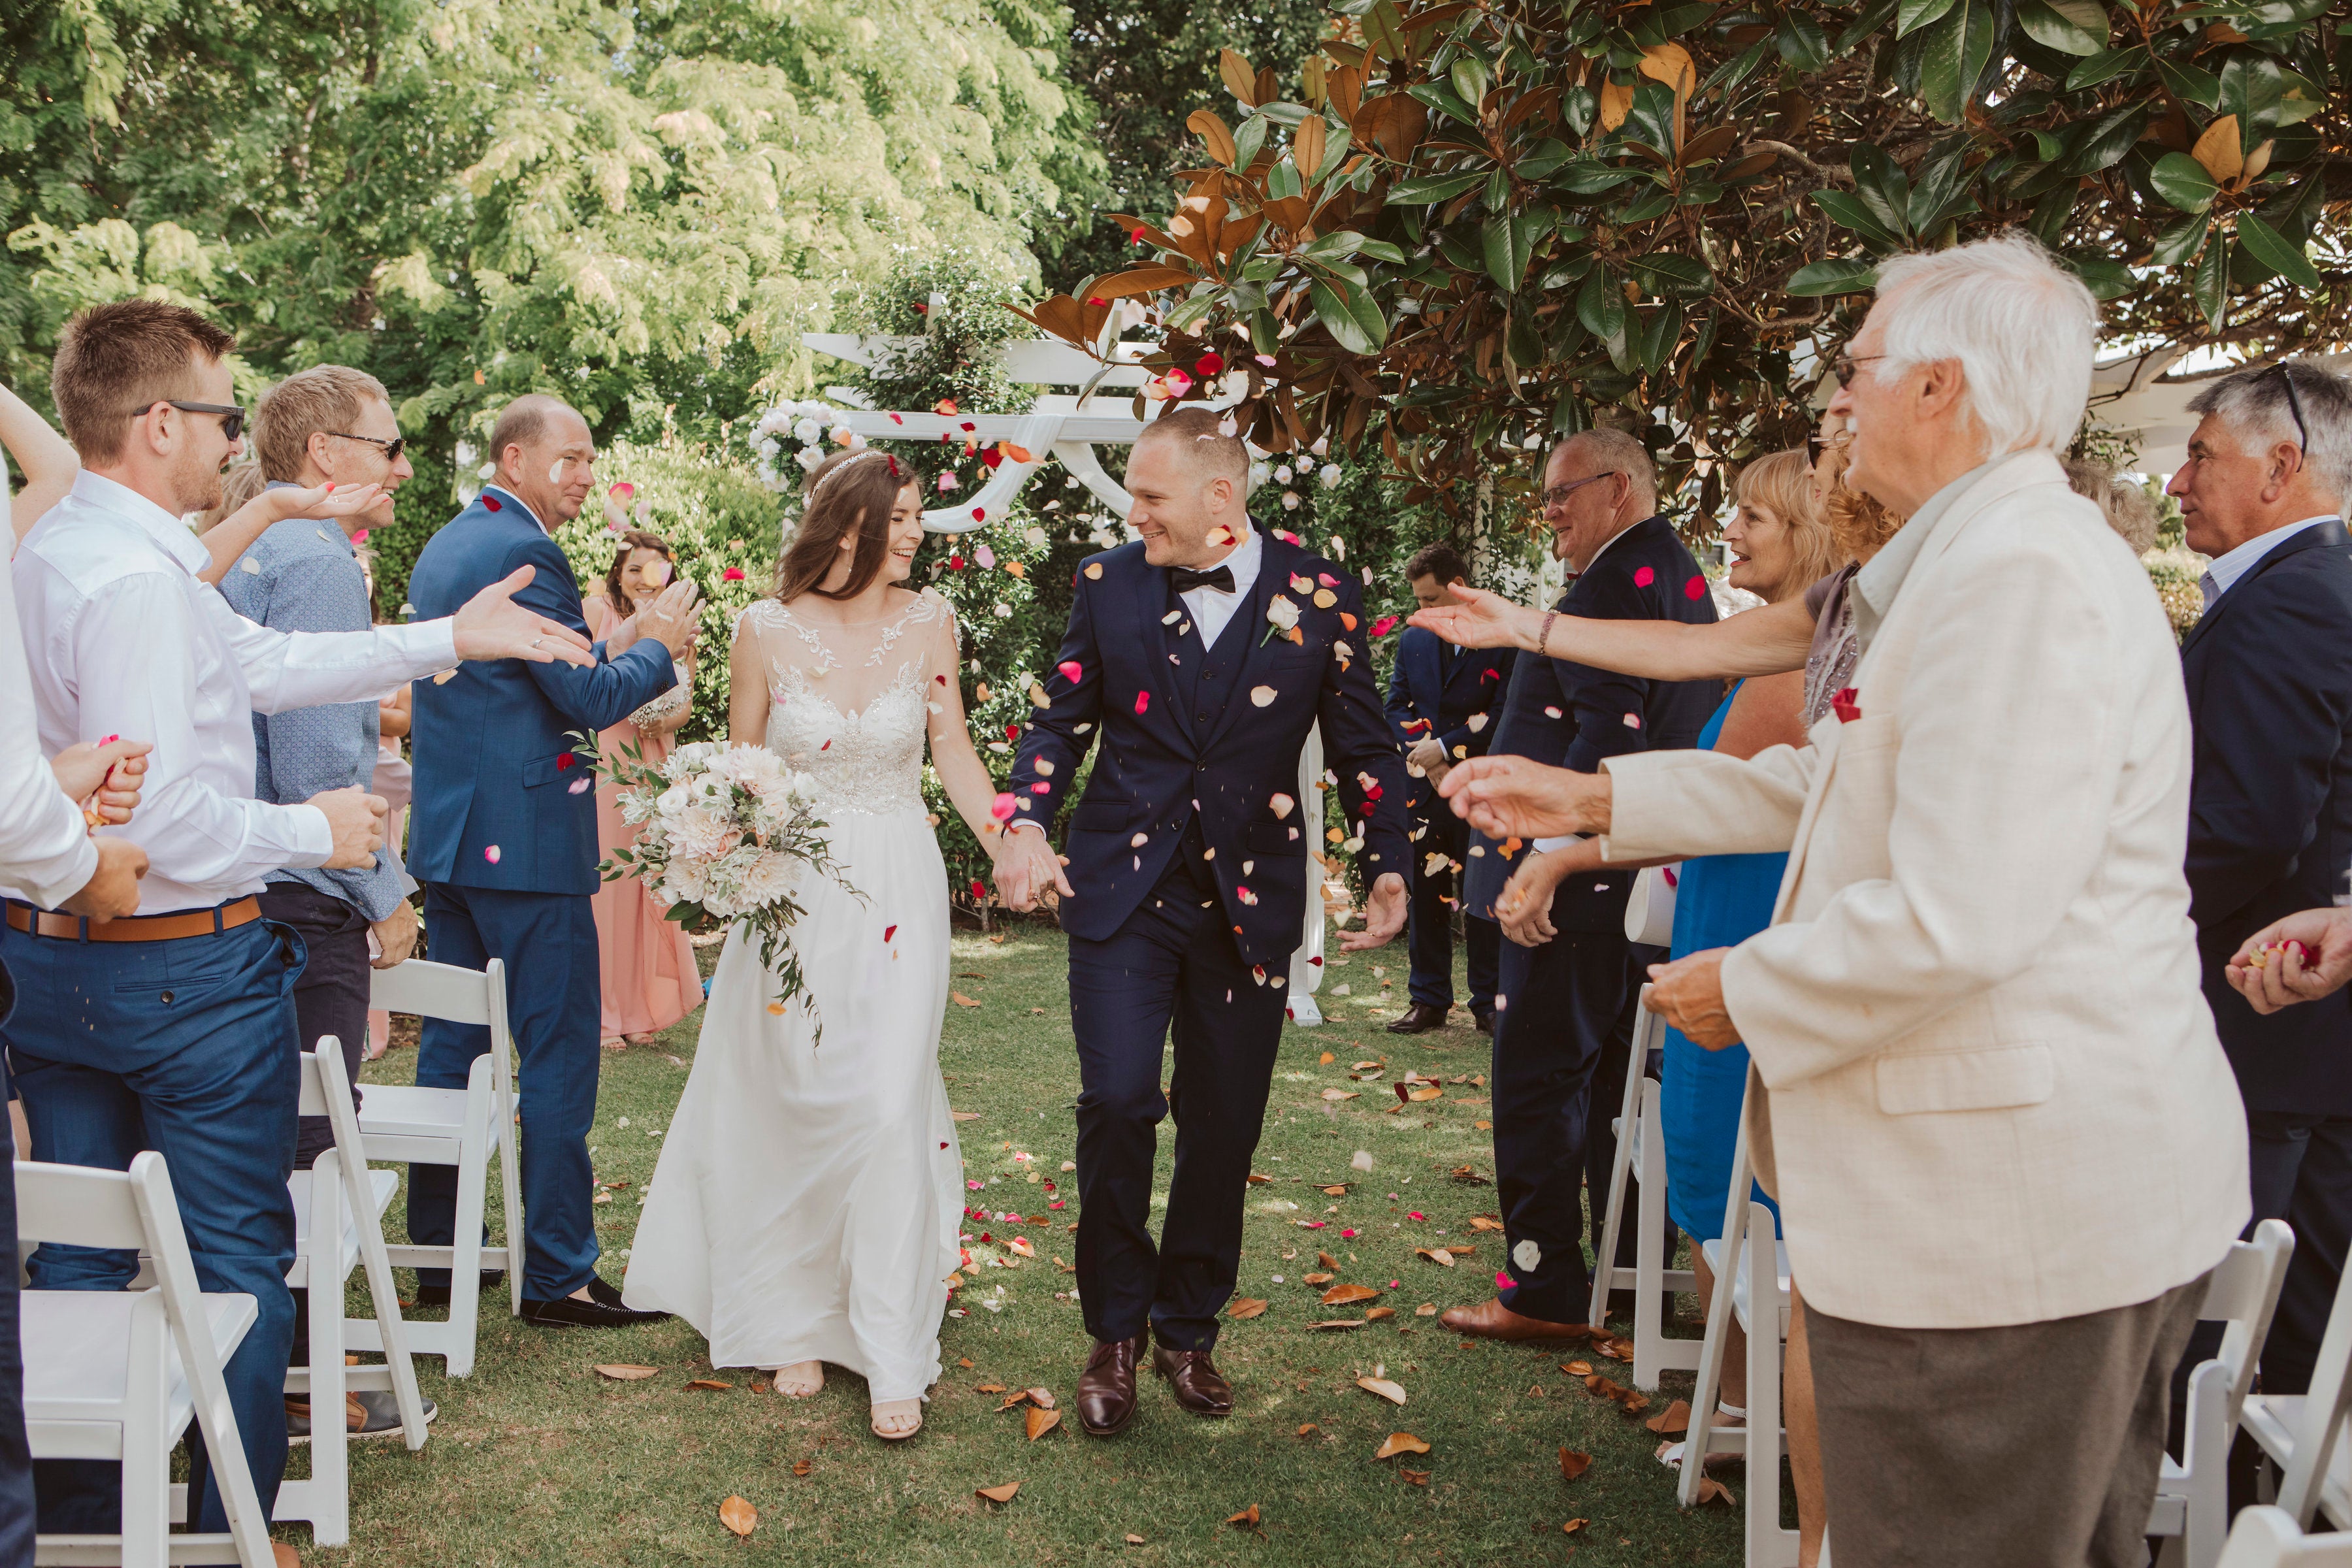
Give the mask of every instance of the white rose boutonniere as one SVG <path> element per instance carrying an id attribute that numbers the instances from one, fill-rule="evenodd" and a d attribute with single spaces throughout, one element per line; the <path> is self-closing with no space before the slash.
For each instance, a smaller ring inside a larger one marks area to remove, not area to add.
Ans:
<path id="1" fill-rule="evenodd" d="M 1298 641 L 1296 630 L 1299 618 L 1299 609 L 1297 604 L 1284 595 L 1277 594 L 1270 600 L 1265 617 L 1269 625 L 1260 646 L 1279 635 Z"/>

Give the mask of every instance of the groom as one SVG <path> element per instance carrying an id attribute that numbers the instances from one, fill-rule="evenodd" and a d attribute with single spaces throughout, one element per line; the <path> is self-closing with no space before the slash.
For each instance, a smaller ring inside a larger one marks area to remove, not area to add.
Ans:
<path id="1" fill-rule="evenodd" d="M 1135 443 L 1127 473 L 1135 542 L 1087 560 L 1079 574 L 1060 658 L 1012 774 L 1017 811 L 996 875 L 1008 906 L 1026 910 L 1049 886 L 1061 893 L 1082 1089 L 1077 1107 L 1077 1284 L 1094 1348 L 1079 1384 L 1077 1412 L 1087 1433 L 1109 1436 L 1131 1420 L 1147 1323 L 1157 1337 L 1153 1365 L 1193 1415 L 1229 1415 L 1232 1391 L 1211 1360 L 1221 1311 L 1236 1281 L 1244 1194 L 1284 1018 L 1289 953 L 1298 944 L 1325 815 L 1321 797 L 1296 800 L 1301 749 L 1316 723 L 1371 888 L 1365 931 L 1343 939 L 1349 951 L 1381 946 L 1403 927 L 1407 897 L 1406 775 L 1373 680 L 1360 593 L 1331 563 L 1255 527 L 1245 512 L 1249 457 L 1214 412 L 1194 406 L 1158 418 Z M 1158 1121 L 1176 1116 L 1175 1167 L 1158 1247 L 1148 1230 Z M 1070 821 L 1067 877 L 1045 832 L 1098 732 L 1103 748 Z M 1176 1064 L 1163 1097 L 1160 1058 L 1172 1025 Z"/>

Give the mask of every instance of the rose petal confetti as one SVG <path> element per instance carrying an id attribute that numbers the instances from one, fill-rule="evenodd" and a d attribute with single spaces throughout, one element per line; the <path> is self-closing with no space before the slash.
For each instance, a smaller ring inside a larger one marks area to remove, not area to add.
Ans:
<path id="1" fill-rule="evenodd" d="M 1142 715 L 1149 710 L 1150 695 L 1148 690 L 1138 691 L 1133 708 L 1136 714 Z"/>
<path id="2" fill-rule="evenodd" d="M 491 864 L 498 864 L 501 858 L 501 852 L 499 847 L 496 845 L 491 845 L 485 847 L 483 854 L 485 860 Z"/>
<path id="3" fill-rule="evenodd" d="M 583 777 L 575 781 L 568 787 L 568 793 L 574 795 L 583 794 L 593 787 L 593 777 Z"/>
<path id="4" fill-rule="evenodd" d="M 1638 587 L 1648 587 L 1654 580 L 1655 574 L 1652 566 L 1644 565 L 1638 568 L 1633 574 L 1633 582 Z"/>
<path id="5" fill-rule="evenodd" d="M 1694 575 L 1685 583 L 1684 591 L 1686 598 L 1696 601 L 1706 596 L 1706 584 L 1703 575 Z"/>
<path id="6" fill-rule="evenodd" d="M 1260 685 L 1251 689 L 1250 697 L 1254 706 L 1261 708 L 1270 705 L 1276 699 L 1278 694 L 1276 689 L 1270 686 Z"/>
<path id="7" fill-rule="evenodd" d="M 995 796 L 991 807 L 991 815 L 997 821 L 1001 823 L 1009 821 L 1016 810 L 1015 797 L 1011 793 L 999 793 Z"/>
<path id="8" fill-rule="evenodd" d="M 1376 620 L 1372 625 L 1370 634 L 1375 638 L 1384 637 L 1397 625 L 1399 617 L 1392 616 L 1386 616 Z"/>

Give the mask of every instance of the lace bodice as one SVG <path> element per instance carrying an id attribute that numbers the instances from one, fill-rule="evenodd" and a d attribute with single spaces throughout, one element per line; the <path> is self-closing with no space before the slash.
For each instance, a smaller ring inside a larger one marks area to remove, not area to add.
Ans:
<path id="1" fill-rule="evenodd" d="M 858 627 L 821 625 L 772 598 L 760 600 L 744 612 L 737 635 L 757 637 L 772 695 L 766 742 L 788 763 L 816 780 L 820 815 L 923 812 L 920 783 L 929 715 L 928 690 L 936 666 L 951 666 L 955 644 L 952 610 L 936 592 L 926 591 L 891 616 Z"/>

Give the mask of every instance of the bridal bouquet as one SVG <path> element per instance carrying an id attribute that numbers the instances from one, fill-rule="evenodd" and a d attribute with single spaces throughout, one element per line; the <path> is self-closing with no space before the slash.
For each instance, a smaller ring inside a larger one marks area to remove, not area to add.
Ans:
<path id="1" fill-rule="evenodd" d="M 598 768 L 619 785 L 622 816 L 642 829 L 634 845 L 619 847 L 598 868 L 604 881 L 635 874 L 675 921 L 698 933 L 724 930 L 740 921 L 758 939 L 762 961 L 781 987 L 769 1010 L 779 1015 L 807 989 L 805 976 L 789 933 L 804 910 L 796 895 L 804 870 L 841 880 L 823 820 L 814 815 L 814 784 L 766 747 L 696 742 L 678 746 L 657 768 L 646 765 L 635 744 L 625 745 L 621 758 L 599 758 Z M 593 736 L 577 748 L 593 755 Z"/>

